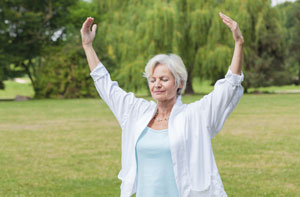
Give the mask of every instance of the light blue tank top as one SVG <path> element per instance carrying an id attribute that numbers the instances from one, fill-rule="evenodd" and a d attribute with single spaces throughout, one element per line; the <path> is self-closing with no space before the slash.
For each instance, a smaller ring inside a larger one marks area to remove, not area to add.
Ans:
<path id="1" fill-rule="evenodd" d="M 137 174 L 137 188 L 136 197 L 175 197 L 179 196 L 176 184 L 171 156 L 168 133 L 168 129 L 162 130 L 156 130 L 146 127 L 140 136 L 137 142 L 136 147 Z"/>

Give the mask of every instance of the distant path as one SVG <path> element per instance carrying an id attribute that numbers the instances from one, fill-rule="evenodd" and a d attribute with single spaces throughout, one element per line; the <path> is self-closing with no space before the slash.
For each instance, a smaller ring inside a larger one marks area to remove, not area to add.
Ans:
<path id="1" fill-rule="evenodd" d="M 273 92 L 281 94 L 290 93 L 300 93 L 300 89 L 296 89 L 292 90 L 280 90 L 275 91 Z"/>

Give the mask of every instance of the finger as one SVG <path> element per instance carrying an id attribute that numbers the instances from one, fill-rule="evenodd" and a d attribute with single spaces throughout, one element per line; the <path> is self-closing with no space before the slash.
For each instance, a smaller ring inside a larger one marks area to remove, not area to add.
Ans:
<path id="1" fill-rule="evenodd" d="M 223 19 L 223 21 L 231 25 L 233 24 L 233 21 L 227 20 L 228 19 Z"/>
<path id="2" fill-rule="evenodd" d="M 220 11 L 220 15 L 222 18 L 231 19 L 231 18 L 221 12 Z"/>
<path id="3" fill-rule="evenodd" d="M 221 12 L 219 12 L 219 14 L 222 19 L 227 21 L 231 23 L 234 21 L 229 17 L 225 15 Z"/>
<path id="4" fill-rule="evenodd" d="M 230 28 L 234 26 L 234 21 L 230 19 L 228 19 L 224 17 L 223 19 L 222 17 L 223 22 L 230 27 Z"/>
<path id="5" fill-rule="evenodd" d="M 86 25 L 89 18 L 87 18 L 82 25 L 82 27 L 83 29 Z"/>
<path id="6" fill-rule="evenodd" d="M 223 20 L 223 23 L 227 25 L 232 31 L 233 28 L 233 24 L 225 20 Z"/>
<path id="7" fill-rule="evenodd" d="M 84 22 L 82 27 L 84 31 L 86 31 L 90 30 L 90 28 L 94 20 L 92 17 L 88 17 L 85 22 Z"/>
<path id="8" fill-rule="evenodd" d="M 225 23 L 230 29 L 232 25 L 230 22 L 229 22 L 225 20 L 222 21 Z"/>
<path id="9" fill-rule="evenodd" d="M 97 28 L 97 24 L 94 24 L 92 27 L 92 32 L 95 33 Z"/>
<path id="10" fill-rule="evenodd" d="M 90 17 L 88 18 L 87 19 L 85 24 L 85 28 L 89 30 L 90 30 L 90 28 L 94 20 L 94 19 Z"/>

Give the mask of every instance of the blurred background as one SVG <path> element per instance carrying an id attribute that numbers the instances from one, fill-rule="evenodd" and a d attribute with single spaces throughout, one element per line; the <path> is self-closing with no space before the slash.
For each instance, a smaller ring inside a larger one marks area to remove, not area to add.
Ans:
<path id="1" fill-rule="evenodd" d="M 190 103 L 200 99 L 206 94 L 212 91 L 214 83 L 225 75 L 231 62 L 234 46 L 234 41 L 230 29 L 223 23 L 218 14 L 220 11 L 237 21 L 245 40 L 244 48 L 243 71 L 245 78 L 243 85 L 245 93 L 237 106 L 226 122 L 222 130 L 212 141 L 214 153 L 227 196 L 299 196 L 300 192 L 300 85 L 300 1 L 258 0 L 77 0 L 0 0 L 0 196 L 120 196 L 120 182 L 117 178 L 121 165 L 121 129 L 108 107 L 99 97 L 92 80 L 84 52 L 81 46 L 80 29 L 86 17 L 93 16 L 98 26 L 96 37 L 93 45 L 100 59 L 109 71 L 112 79 L 118 81 L 120 87 L 148 100 L 152 99 L 149 94 L 146 79 L 142 77 L 145 65 L 150 58 L 159 53 L 174 53 L 181 56 L 187 68 L 189 76 L 183 102 Z"/>
<path id="2" fill-rule="evenodd" d="M 216 80 L 223 77 L 227 70 L 232 58 L 234 43 L 231 32 L 227 26 L 223 24 L 217 12 L 221 11 L 238 22 L 245 40 L 243 70 L 246 79 L 243 84 L 246 93 L 250 92 L 295 91 L 299 90 L 300 62 L 300 1 L 240 0 L 148 0 L 111 0 L 107 1 L 93 0 L 65 0 L 61 1 L 55 0 L 32 1 L 3 0 L 0 4 L 0 99 L 13 98 L 18 95 L 27 96 L 33 98 L 71 98 L 96 97 L 97 93 L 94 88 L 81 44 L 79 31 L 84 20 L 89 16 L 94 17 L 98 27 L 97 33 L 94 45 L 100 59 L 112 74 L 112 78 L 118 81 L 120 86 L 126 90 L 147 95 L 147 84 L 142 75 L 145 64 L 154 55 L 160 53 L 175 53 L 181 56 L 187 68 L 189 76 L 187 84 L 186 93 L 208 93 Z M 276 89 L 272 86 L 282 86 Z"/>

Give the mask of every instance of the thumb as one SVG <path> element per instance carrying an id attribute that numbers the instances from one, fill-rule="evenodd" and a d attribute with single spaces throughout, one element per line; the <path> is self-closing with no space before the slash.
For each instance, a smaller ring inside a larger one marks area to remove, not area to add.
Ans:
<path id="1" fill-rule="evenodd" d="M 94 24 L 92 27 L 92 31 L 94 34 L 97 28 L 97 24 Z"/>

